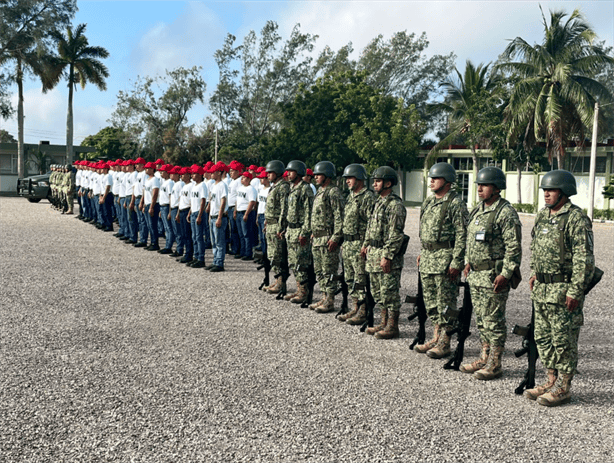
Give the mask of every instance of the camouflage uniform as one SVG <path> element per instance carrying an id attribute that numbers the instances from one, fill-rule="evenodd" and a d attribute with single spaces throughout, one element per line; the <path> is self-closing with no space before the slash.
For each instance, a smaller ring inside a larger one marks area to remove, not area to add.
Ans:
<path id="1" fill-rule="evenodd" d="M 509 295 L 510 285 L 498 293 L 493 292 L 493 281 L 499 273 L 509 281 L 515 269 L 520 266 L 522 252 L 521 241 L 521 224 L 516 211 L 507 200 L 500 198 L 489 206 L 485 206 L 484 202 L 479 203 L 470 214 L 467 229 L 467 244 L 466 259 L 471 268 L 468 278 L 476 319 L 482 342 L 487 343 L 492 347 L 503 347 L 506 339 L 506 325 L 505 312 L 506 302 Z M 497 214 L 494 220 L 491 232 L 487 231 L 490 214 Z M 498 213 L 496 212 L 501 202 L 501 207 Z"/>
<path id="2" fill-rule="evenodd" d="M 73 199 L 75 187 L 75 175 L 71 167 L 66 174 L 65 181 L 66 186 L 65 191 L 65 206 L 68 213 L 72 214 L 74 207 L 74 201 Z"/>
<path id="3" fill-rule="evenodd" d="M 405 257 L 399 253 L 403 241 L 406 216 L 406 210 L 400 198 L 393 192 L 384 197 L 380 196 L 376 200 L 373 212 L 367 226 L 363 247 L 367 248 L 366 270 L 369 274 L 373 296 L 376 302 L 380 304 L 382 311 L 387 310 L 389 314 L 400 311 L 400 279 Z M 387 274 L 383 273 L 380 263 L 383 257 L 391 260 L 391 272 Z"/>
<path id="4" fill-rule="evenodd" d="M 433 324 L 443 326 L 450 325 L 450 318 L 443 316 L 446 306 L 456 308 L 458 292 L 458 281 L 452 281 L 447 274 L 448 268 L 463 270 L 466 241 L 466 227 L 468 216 L 467 207 L 462 198 L 453 191 L 449 191 L 444 197 L 439 199 L 434 195 L 429 196 L 423 203 L 421 210 L 419 234 L 422 245 L 420 260 L 420 275 L 423 287 L 423 294 L 426 310 Z"/>
<path id="5" fill-rule="evenodd" d="M 343 258 L 345 275 L 345 279 L 350 290 L 349 296 L 359 301 L 364 301 L 366 298 L 366 278 L 365 261 L 360 254 L 360 250 L 364 240 L 368 222 L 373 210 L 376 199 L 374 193 L 364 186 L 358 193 L 350 192 L 345 209 L 345 215 L 343 225 L 344 238 L 343 247 Z"/>
<path id="6" fill-rule="evenodd" d="M 312 246 L 314 269 L 321 291 L 327 295 L 334 294 L 338 282 L 330 280 L 337 275 L 340 259 L 340 247 L 332 252 L 328 251 L 328 241 L 340 242 L 343 235 L 344 200 L 339 189 L 331 183 L 327 186 L 320 188 L 314 198 L 311 219 L 311 228 L 313 237 Z"/>
<path id="7" fill-rule="evenodd" d="M 271 185 L 265 208 L 266 231 L 267 249 L 267 255 L 271 263 L 271 269 L 274 275 L 281 274 L 281 267 L 283 256 L 283 245 L 284 239 L 277 238 L 277 233 L 281 230 L 282 222 L 282 209 L 287 200 L 288 195 L 290 188 L 288 183 L 284 181 L 280 177 L 277 182 Z"/>
<path id="8" fill-rule="evenodd" d="M 54 167 L 49 180 L 50 185 L 52 202 L 52 206 L 56 208 L 58 207 L 58 175 L 59 173 L 55 167 Z"/>
<path id="9" fill-rule="evenodd" d="M 534 334 L 541 362 L 547 369 L 555 369 L 560 373 L 575 374 L 578 356 L 577 345 L 580 328 L 583 324 L 583 313 L 584 291 L 593 276 L 595 265 L 593 250 L 593 235 L 591 221 L 581 209 L 568 201 L 556 213 L 547 208 L 539 210 L 531 234 L 532 238 L 530 267 L 532 276 L 536 277 L 531 295 L 535 311 Z M 566 296 L 578 300 L 578 307 L 570 313 L 566 306 Z M 544 282 L 556 280 L 558 276 L 565 281 Z M 565 220 L 564 233 L 559 231 Z M 559 241 L 562 236 L 564 242 Z"/>
<path id="10" fill-rule="evenodd" d="M 305 246 L 301 246 L 298 239 L 300 235 L 307 238 L 311 237 L 311 214 L 314 196 L 313 192 L 309 184 L 301 180 L 297 185 L 290 185 L 290 191 L 286 201 L 282 206 L 282 225 L 281 230 L 286 231 L 285 235 L 288 251 L 288 260 L 290 268 L 294 271 L 296 281 L 300 283 L 307 281 L 308 277 L 308 269 L 311 263 L 311 247 L 308 242 Z"/>

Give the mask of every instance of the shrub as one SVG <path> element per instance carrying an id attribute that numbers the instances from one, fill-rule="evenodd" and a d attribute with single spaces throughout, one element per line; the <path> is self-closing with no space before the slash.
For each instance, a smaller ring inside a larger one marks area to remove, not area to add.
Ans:
<path id="1" fill-rule="evenodd" d="M 518 212 L 530 213 L 534 213 L 535 212 L 535 208 L 534 204 L 529 204 L 525 203 L 521 204 L 517 203 L 512 205 L 516 210 Z"/>

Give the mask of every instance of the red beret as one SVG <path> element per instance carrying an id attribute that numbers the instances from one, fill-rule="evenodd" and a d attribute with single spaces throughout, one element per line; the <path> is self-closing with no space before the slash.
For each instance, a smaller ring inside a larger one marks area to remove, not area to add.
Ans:
<path id="1" fill-rule="evenodd" d="M 250 165 L 248 168 L 248 170 L 254 170 L 258 169 L 258 166 L 254 165 Z"/>
<path id="2" fill-rule="evenodd" d="M 244 172 L 242 175 L 242 176 L 247 178 L 251 180 L 252 178 L 253 180 L 253 175 L 249 172 Z"/>
<path id="3" fill-rule="evenodd" d="M 148 169 L 150 168 L 155 169 L 155 164 L 151 162 L 147 162 L 144 166 L 144 168 Z"/>
<path id="4" fill-rule="evenodd" d="M 205 172 L 204 168 L 198 165 L 193 165 L 191 168 L 191 173 L 194 174 L 198 174 L 203 175 Z"/>
<path id="5" fill-rule="evenodd" d="M 265 170 L 261 172 L 261 173 L 256 177 L 260 179 L 264 178 L 267 178 L 267 173 Z"/>
<path id="6" fill-rule="evenodd" d="M 180 175 L 188 174 L 190 173 L 190 169 L 187 167 L 182 167 L 180 170 Z"/>
<path id="7" fill-rule="evenodd" d="M 145 158 L 139 157 L 135 160 L 135 164 L 145 164 L 146 162 Z"/>

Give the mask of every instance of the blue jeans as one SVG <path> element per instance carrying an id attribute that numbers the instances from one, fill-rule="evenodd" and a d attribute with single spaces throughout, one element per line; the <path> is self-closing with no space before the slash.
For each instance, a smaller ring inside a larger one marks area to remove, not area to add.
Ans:
<path id="1" fill-rule="evenodd" d="M 210 217 L 210 227 L 213 255 L 213 265 L 223 268 L 224 264 L 226 249 L 226 238 L 225 240 L 226 229 L 228 225 L 228 217 L 222 217 L 221 223 L 221 227 L 216 227 L 216 222 L 218 217 Z"/>
<path id="2" fill-rule="evenodd" d="M 128 208 L 125 209 L 126 218 L 128 229 L 128 236 L 131 241 L 137 242 L 138 236 L 139 226 L 138 221 L 137 214 L 135 210 L 132 211 Z M 128 207 L 131 201 L 131 196 L 127 196 L 124 204 Z"/>
<path id="3" fill-rule="evenodd" d="M 248 221 L 244 221 L 245 210 L 241 212 L 237 211 L 237 215 L 235 223 L 238 229 L 241 242 L 241 256 L 246 257 L 251 257 L 252 255 L 254 244 L 254 232 L 256 213 L 254 210 L 248 216 Z"/>
<path id="4" fill-rule="evenodd" d="M 178 207 L 170 209 L 171 218 L 170 223 L 172 230 L 173 235 L 177 244 L 176 249 L 176 253 L 182 254 L 184 249 L 184 242 L 179 229 L 180 225 L 176 222 L 176 218 L 179 210 Z"/>
<path id="5" fill-rule="evenodd" d="M 241 245 L 241 241 L 239 235 L 239 227 L 237 227 L 236 222 L 233 217 L 234 209 L 235 211 L 235 206 L 233 206 L 228 208 L 228 216 L 230 219 L 229 223 L 230 247 L 230 252 L 237 255 L 240 251 Z"/>
<path id="6" fill-rule="evenodd" d="M 125 202 L 125 196 L 118 199 L 119 202 L 118 209 L 119 233 L 124 236 L 128 236 L 128 229 L 126 209 L 124 208 Z"/>
<path id="7" fill-rule="evenodd" d="M 265 215 L 263 214 L 258 214 L 257 220 L 259 241 L 260 247 L 264 255 L 266 256 L 266 238 L 264 229 Z"/>
<path id="8" fill-rule="evenodd" d="M 96 222 L 102 224 L 100 209 L 99 200 L 99 195 L 93 195 L 90 199 L 90 203 L 92 208 L 92 219 Z"/>
<path id="9" fill-rule="evenodd" d="M 102 214 L 102 222 L 105 228 L 113 228 L 113 221 L 114 201 L 114 197 L 112 193 L 108 193 L 106 197 L 103 204 L 100 206 Z"/>
<path id="10" fill-rule="evenodd" d="M 205 245 L 205 249 L 211 249 L 211 243 L 209 225 L 209 215 L 207 212 L 203 211 L 202 219 L 204 224 L 203 231 L 203 237 Z"/>
<path id="11" fill-rule="evenodd" d="M 160 206 L 160 217 L 164 228 L 166 241 L 165 245 L 165 249 L 172 249 L 172 246 L 175 240 L 175 235 L 174 230 L 170 221 L 168 217 L 170 210 L 170 205 Z"/>
<path id="12" fill-rule="evenodd" d="M 144 214 L 149 232 L 152 246 L 158 246 L 158 241 L 159 237 L 158 232 L 158 219 L 160 211 L 160 206 L 156 203 L 154 207 L 153 217 L 149 212 L 151 205 L 145 204 L 143 215 Z"/>
<path id="13" fill-rule="evenodd" d="M 185 260 L 192 260 L 193 256 L 193 243 L 191 235 L 190 223 L 187 222 L 187 218 L 190 210 L 191 209 L 187 208 L 179 211 L 180 219 L 179 226 L 179 230 L 181 235 L 181 239 L 185 249 Z"/>
<path id="14" fill-rule="evenodd" d="M 204 217 L 201 217 L 201 223 L 197 224 L 198 212 L 193 212 L 190 217 L 192 236 L 192 240 L 194 244 L 194 256 L 195 260 L 199 261 L 204 262 L 205 243 L 203 234 L 204 232 L 204 226 L 205 222 Z"/>
<path id="15" fill-rule="evenodd" d="M 135 209 L 137 214 L 139 233 L 139 242 L 146 244 L 149 236 L 149 232 L 146 219 L 144 213 L 140 211 L 139 205 L 141 200 L 141 196 L 135 196 Z"/>

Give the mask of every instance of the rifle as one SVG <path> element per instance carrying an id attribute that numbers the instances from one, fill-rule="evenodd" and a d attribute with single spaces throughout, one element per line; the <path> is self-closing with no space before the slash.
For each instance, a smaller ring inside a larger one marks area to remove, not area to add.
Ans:
<path id="1" fill-rule="evenodd" d="M 367 272 L 366 279 L 366 301 L 360 301 L 359 304 L 366 303 L 367 315 L 366 320 L 363 324 L 360 329 L 361 333 L 366 331 L 367 327 L 373 327 L 374 323 L 374 309 L 376 305 L 376 302 L 373 297 L 370 287 L 370 278 Z"/>
<path id="2" fill-rule="evenodd" d="M 287 293 L 287 287 L 286 283 L 288 278 L 290 274 L 288 260 L 287 242 L 284 239 L 282 242 L 282 253 L 280 267 L 281 272 L 273 277 L 276 279 L 282 276 L 282 287 L 280 291 L 276 296 L 276 300 L 282 300 Z"/>
<path id="3" fill-rule="evenodd" d="M 262 283 L 260 284 L 259 289 L 260 291 L 264 287 L 270 285 L 270 279 L 271 263 L 267 256 L 265 252 L 259 251 L 254 251 L 254 259 L 258 265 L 256 270 L 264 270 L 264 278 Z"/>
<path id="4" fill-rule="evenodd" d="M 345 280 L 343 270 L 342 268 L 342 273 L 336 276 L 331 276 L 331 281 L 338 281 L 339 285 L 334 295 L 341 293 L 343 298 L 341 308 L 339 312 L 335 316 L 335 318 L 348 312 L 349 311 L 348 306 L 348 300 L 349 288 Z"/>
<path id="5" fill-rule="evenodd" d="M 519 358 L 526 354 L 528 358 L 528 367 L 524 377 L 521 383 L 514 391 L 516 395 L 522 395 L 525 389 L 532 389 L 535 385 L 535 378 L 536 362 L 539 355 L 537 349 L 534 337 L 534 324 L 535 310 L 532 303 L 532 310 L 531 321 L 528 326 L 515 325 L 513 331 L 515 335 L 523 336 L 522 347 L 514 352 L 514 355 Z"/>
<path id="6" fill-rule="evenodd" d="M 413 304 L 414 308 L 413 312 L 408 317 L 408 321 L 412 321 L 414 318 L 418 318 L 419 328 L 417 333 L 409 347 L 411 351 L 418 344 L 424 344 L 426 335 L 425 328 L 425 324 L 427 319 L 427 315 L 423 295 L 423 289 L 420 274 L 418 274 L 418 293 L 414 296 L 407 295 L 405 301 L 407 303 Z"/>
<path id="7" fill-rule="evenodd" d="M 470 292 L 469 284 L 466 282 L 459 282 L 458 285 L 463 287 L 463 303 L 461 309 L 453 309 L 447 306 L 444 315 L 455 321 L 455 328 L 448 334 L 451 336 L 457 333 L 458 337 L 458 344 L 451 359 L 444 365 L 444 369 L 452 369 L 458 371 L 462 362 L 464 355 L 464 348 L 466 339 L 471 335 L 470 330 L 471 319 L 473 308 Z"/>
<path id="8" fill-rule="evenodd" d="M 307 270 L 308 278 L 306 283 L 307 285 L 307 292 L 308 290 L 306 301 L 301 304 L 301 308 L 308 308 L 313 301 L 313 297 L 314 289 L 316 282 L 316 277 L 313 262 L 311 262 Z"/>

